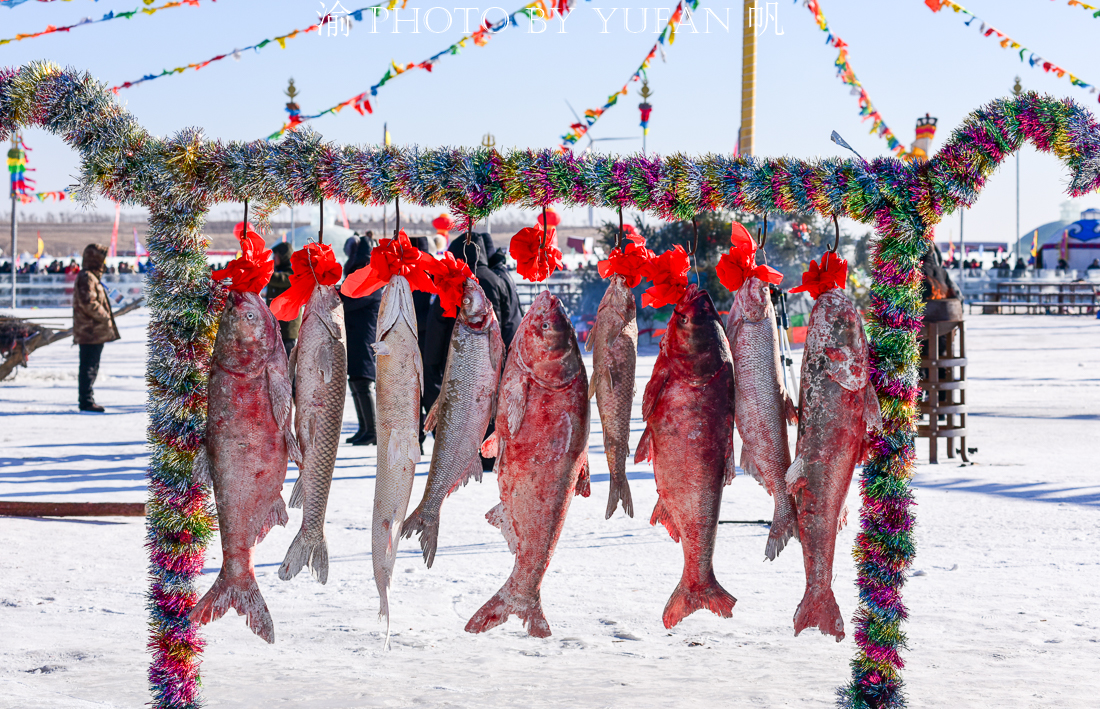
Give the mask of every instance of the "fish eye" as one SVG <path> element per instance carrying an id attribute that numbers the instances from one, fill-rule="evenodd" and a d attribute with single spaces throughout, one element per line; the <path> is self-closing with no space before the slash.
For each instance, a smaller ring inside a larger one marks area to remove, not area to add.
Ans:
<path id="1" fill-rule="evenodd" d="M 247 319 L 252 320 L 254 320 L 255 317 L 255 313 L 250 311 L 246 315 Z"/>
<path id="2" fill-rule="evenodd" d="M 687 324 L 688 320 L 688 317 L 682 314 L 679 318 L 679 322 L 682 324 Z"/>
<path id="3" fill-rule="evenodd" d="M 471 301 L 469 297 L 464 297 L 462 301 L 463 305 L 469 305 Z"/>
<path id="4" fill-rule="evenodd" d="M 550 324 L 548 322 L 544 322 L 542 325 L 542 329 L 544 330 L 548 330 L 550 328 Z"/>

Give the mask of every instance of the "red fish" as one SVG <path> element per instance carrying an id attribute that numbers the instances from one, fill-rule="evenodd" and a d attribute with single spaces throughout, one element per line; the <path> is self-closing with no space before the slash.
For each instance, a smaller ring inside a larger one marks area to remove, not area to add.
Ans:
<path id="1" fill-rule="evenodd" d="M 797 535 L 797 521 L 793 500 L 786 490 L 785 475 L 791 464 L 787 427 L 787 421 L 795 422 L 797 418 L 796 408 L 782 382 L 778 336 L 775 314 L 771 301 L 768 283 L 756 277 L 749 277 L 737 292 L 728 318 L 726 331 L 733 356 L 736 387 L 736 426 L 742 440 L 741 468 L 760 482 L 775 500 L 775 511 L 765 551 L 766 558 L 774 560 L 792 536 Z"/>
<path id="2" fill-rule="evenodd" d="M 663 611 L 664 627 L 670 628 L 695 611 L 705 608 L 723 617 L 731 617 L 736 599 L 721 587 L 714 575 L 713 558 L 722 490 L 733 478 L 735 471 L 732 436 L 734 427 L 734 372 L 729 345 L 709 294 L 691 284 L 675 308 L 643 399 L 643 417 L 648 425 L 637 448 L 635 463 L 649 458 L 653 463 L 659 497 L 650 524 L 662 523 L 675 541 L 682 541 L 685 564 L 682 577 Z"/>
<path id="3" fill-rule="evenodd" d="M 208 391 L 206 443 L 195 458 L 193 480 L 213 485 L 223 553 L 222 567 L 212 587 L 191 611 L 191 620 L 204 624 L 221 617 L 231 607 L 247 617 L 248 627 L 269 643 L 274 642 L 273 622 L 256 581 L 252 551 L 274 525 L 284 525 L 289 520 L 281 492 L 287 469 L 288 456 L 301 464 L 301 455 L 291 428 L 291 387 L 288 376 L 288 363 L 277 322 L 264 301 L 254 292 L 230 291 L 215 341 Z"/>
<path id="4" fill-rule="evenodd" d="M 573 495 L 590 495 L 587 447 L 590 421 L 587 376 L 573 328 L 558 298 L 545 291 L 538 295 L 522 322 L 507 359 L 500 386 L 495 433 L 482 445 L 483 456 L 495 458 L 501 502 L 486 515 L 491 524 L 500 528 L 515 558 L 514 569 L 502 588 L 476 612 L 466 626 L 466 632 L 482 633 L 505 622 L 512 614 L 521 618 L 531 636 L 548 637 L 551 633 L 541 605 L 541 584 L 559 537 Z"/>
<path id="5" fill-rule="evenodd" d="M 838 642 L 844 638 L 843 618 L 831 588 L 836 535 L 845 522 L 846 510 L 842 512 L 855 467 L 865 456 L 868 448 L 867 429 L 882 427 L 878 398 L 869 381 L 869 352 L 862 321 L 853 301 L 840 290 L 832 289 L 819 296 L 810 315 L 801 370 L 799 422 L 796 456 L 786 476 L 789 491 L 795 498 L 806 576 L 806 591 L 794 617 L 795 635 L 807 628 L 818 627 L 822 633 L 835 636 Z"/>

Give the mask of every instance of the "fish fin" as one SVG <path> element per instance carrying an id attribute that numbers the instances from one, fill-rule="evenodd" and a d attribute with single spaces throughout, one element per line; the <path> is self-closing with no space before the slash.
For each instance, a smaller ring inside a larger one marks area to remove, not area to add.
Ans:
<path id="1" fill-rule="evenodd" d="M 839 643 L 845 637 L 843 617 L 830 586 L 823 588 L 808 588 L 794 615 L 794 628 L 796 637 L 806 628 L 818 627 L 823 634 L 834 636 Z"/>
<path id="2" fill-rule="evenodd" d="M 729 451 L 726 457 L 724 474 L 723 485 L 730 485 L 736 476 L 736 468 L 737 466 L 735 452 L 732 439 L 732 430 L 729 445 Z"/>
<path id="3" fill-rule="evenodd" d="M 794 500 L 783 490 L 778 490 L 773 493 L 775 500 L 775 507 L 765 551 L 766 558 L 773 561 L 784 548 L 791 538 L 798 539 L 798 523 Z"/>
<path id="4" fill-rule="evenodd" d="M 326 540 L 323 533 L 316 538 L 306 538 L 301 528 L 292 542 L 280 567 L 278 574 L 280 579 L 289 580 L 298 574 L 303 567 L 308 564 L 311 570 L 312 576 L 323 585 L 327 583 L 329 560 Z"/>
<path id="5" fill-rule="evenodd" d="M 288 367 L 288 375 L 293 376 L 296 371 L 299 348 L 297 341 L 296 341 L 289 354 Z"/>
<path id="6" fill-rule="evenodd" d="M 665 504 L 664 499 L 659 496 L 658 500 L 651 516 L 650 524 L 653 525 L 660 523 L 665 527 L 673 541 L 679 542 L 681 536 L 675 521 Z"/>
<path id="7" fill-rule="evenodd" d="M 428 568 L 432 567 L 437 548 L 439 525 L 438 517 L 432 518 L 425 515 L 422 504 L 417 507 L 403 523 L 401 528 L 402 536 L 410 539 L 414 533 L 419 535 L 419 540 L 425 562 Z"/>
<path id="8" fill-rule="evenodd" d="M 591 495 L 590 474 L 590 468 L 587 450 L 582 454 L 583 459 L 575 488 L 574 494 L 587 498 Z"/>
<path id="9" fill-rule="evenodd" d="M 475 479 L 481 483 L 483 470 L 482 461 L 480 455 L 472 456 L 467 468 L 451 489 L 447 493 L 448 497 L 461 486 L 465 486 L 471 478 Z"/>
<path id="10" fill-rule="evenodd" d="M 494 318 L 489 328 L 490 362 L 494 377 L 494 383 L 490 419 L 495 421 L 499 400 L 500 379 L 506 356 L 506 349 L 502 337 L 499 322 Z"/>
<path id="11" fill-rule="evenodd" d="M 329 384 L 332 379 L 334 364 L 334 353 L 332 347 L 328 346 L 320 347 L 318 368 L 322 375 L 324 383 Z"/>
<path id="12" fill-rule="evenodd" d="M 650 379 L 646 386 L 643 397 L 642 416 L 643 420 L 648 420 L 660 398 L 660 395 L 670 375 L 670 370 L 667 361 L 664 357 L 658 356 Z"/>
<path id="13" fill-rule="evenodd" d="M 436 399 L 426 416 L 423 430 L 426 432 L 434 432 L 437 425 L 437 414 L 442 396 L 436 398 Z"/>
<path id="14" fill-rule="evenodd" d="M 289 508 L 296 509 L 302 508 L 304 500 L 304 473 L 299 469 L 299 475 L 293 486 L 287 505 Z"/>
<path id="15" fill-rule="evenodd" d="M 270 509 L 255 539 L 254 543 L 258 545 L 266 536 L 270 530 L 276 526 L 285 526 L 289 519 L 285 503 L 280 495 Z"/>
<path id="16" fill-rule="evenodd" d="M 789 494 L 794 495 L 802 489 L 806 487 L 807 483 L 804 459 L 800 455 L 792 463 L 785 475 L 785 480 Z"/>
<path id="17" fill-rule="evenodd" d="M 302 456 L 301 451 L 293 431 L 291 415 L 292 407 L 292 389 L 289 380 L 270 363 L 266 369 L 268 381 L 269 394 L 274 418 L 278 428 L 282 430 L 288 459 L 294 461 L 300 469 L 302 465 Z"/>
<path id="18" fill-rule="evenodd" d="M 487 458 L 496 458 L 499 453 L 499 445 L 500 435 L 498 431 L 494 431 L 482 444 L 480 448 L 480 456 Z"/>
<path id="19" fill-rule="evenodd" d="M 423 365 L 422 356 L 419 349 L 413 351 L 413 360 L 419 383 L 419 392 L 422 397 L 425 387 L 425 375 Z"/>
<path id="20" fill-rule="evenodd" d="M 321 322 L 327 330 L 333 339 L 340 341 L 344 340 L 344 334 L 343 329 L 336 321 L 333 316 L 332 311 L 322 308 L 320 314 L 320 318 Z"/>
<path id="21" fill-rule="evenodd" d="M 238 615 L 246 615 L 248 627 L 257 635 L 269 643 L 274 643 L 274 633 L 273 622 L 252 570 L 246 575 L 241 575 L 231 579 L 226 576 L 224 567 L 213 585 L 189 613 L 189 620 L 199 624 L 205 624 L 220 618 L 231 608 L 237 609 Z"/>
<path id="22" fill-rule="evenodd" d="M 663 612 L 663 622 L 665 627 L 669 629 L 697 610 L 706 609 L 724 618 L 732 617 L 732 611 L 737 600 L 721 586 L 711 572 L 709 579 L 704 583 L 687 587 L 683 579 L 678 583 Z"/>
<path id="23" fill-rule="evenodd" d="M 493 526 L 499 529 L 507 542 L 511 553 L 515 554 L 518 546 L 518 539 L 513 528 L 508 514 L 502 502 L 493 507 L 486 515 L 487 521 Z"/>
<path id="24" fill-rule="evenodd" d="M 202 444 L 199 448 L 193 461 L 192 472 L 192 484 L 197 484 L 213 486 L 213 466 L 211 461 L 207 452 L 206 446 Z"/>
<path id="25" fill-rule="evenodd" d="M 392 353 L 388 343 L 380 340 L 370 345 L 376 356 L 382 356 L 389 355 Z"/>
<path id="26" fill-rule="evenodd" d="M 597 382 L 599 381 L 599 377 L 600 371 L 598 368 L 594 368 L 592 376 L 589 382 L 588 393 L 588 399 L 592 399 L 596 393 Z"/>
<path id="27" fill-rule="evenodd" d="M 647 460 L 653 460 L 655 456 L 652 428 L 647 425 L 637 447 L 634 460 L 635 464 L 639 464 Z"/>
<path id="28" fill-rule="evenodd" d="M 388 463 L 392 466 L 398 465 L 402 459 L 411 461 L 414 465 L 420 462 L 419 432 L 415 429 L 399 430 L 392 427 L 388 440 Z"/>
<path id="29" fill-rule="evenodd" d="M 506 622 L 511 615 L 516 615 L 522 620 L 529 634 L 534 637 L 545 638 L 552 634 L 543 612 L 540 599 L 537 594 L 532 598 L 524 598 L 511 589 L 510 584 L 506 582 L 505 586 L 480 608 L 468 622 L 465 628 L 466 632 L 475 634 L 485 632 Z"/>
<path id="30" fill-rule="evenodd" d="M 881 408 L 877 393 L 872 385 L 869 382 L 865 388 L 864 420 L 868 429 L 876 431 L 881 431 L 883 427 Z"/>
<path id="31" fill-rule="evenodd" d="M 838 516 L 837 531 L 838 532 L 842 531 L 847 525 L 849 509 L 846 503 L 842 508 Z"/>
<path id="32" fill-rule="evenodd" d="M 790 424 L 797 424 L 799 419 L 799 414 L 797 405 L 794 402 L 789 392 L 785 390 L 783 392 L 783 403 L 785 420 Z"/>
<path id="33" fill-rule="evenodd" d="M 768 487 L 767 482 L 753 462 L 749 452 L 748 446 L 743 444 L 741 452 L 740 465 L 743 471 L 748 475 L 755 480 L 771 494 L 772 492 Z"/>
<path id="34" fill-rule="evenodd" d="M 500 395 L 507 421 L 509 433 L 514 436 L 522 423 L 525 411 L 527 392 L 529 384 L 526 377 L 515 377 L 501 388 Z"/>

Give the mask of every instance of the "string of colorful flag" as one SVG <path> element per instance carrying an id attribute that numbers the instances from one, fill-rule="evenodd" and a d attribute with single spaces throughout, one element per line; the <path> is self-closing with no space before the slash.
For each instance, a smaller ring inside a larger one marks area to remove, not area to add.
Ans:
<path id="1" fill-rule="evenodd" d="M 110 11 L 98 19 L 87 17 L 72 25 L 62 26 L 48 25 L 46 29 L 39 32 L 16 34 L 14 38 L 0 39 L 0 46 L 10 43 L 43 36 L 59 32 L 69 32 L 74 29 L 119 19 L 129 19 L 141 15 L 151 16 L 162 10 L 172 9 L 185 6 L 200 7 L 200 0 L 173 0 L 162 5 L 154 7 L 138 8 L 130 11 L 118 12 Z M 147 0 L 146 5 L 151 3 Z M 217 0 L 210 0 L 211 3 Z"/>
<path id="2" fill-rule="evenodd" d="M 952 0 L 924 0 L 925 4 L 934 12 L 938 12 L 942 9 L 949 8 L 955 12 L 970 17 L 964 23 L 969 27 L 976 21 L 980 23 L 979 30 L 983 37 L 991 37 L 995 35 L 1001 48 L 1017 50 L 1020 58 L 1021 62 L 1027 61 L 1032 68 L 1038 67 L 1049 73 L 1053 73 L 1059 78 L 1068 78 L 1072 85 L 1088 90 L 1092 94 L 1097 94 L 1097 87 L 1083 81 L 1067 70 L 1043 58 L 1006 34 L 997 29 Z M 1078 4 L 1087 9 L 1095 9 L 1082 3 L 1070 2 L 1070 5 Z M 1024 54 L 1031 52 L 1025 60 Z"/>
<path id="3" fill-rule="evenodd" d="M 26 171 L 33 171 L 33 168 L 27 168 L 28 161 L 27 152 L 31 150 L 24 143 L 21 134 L 15 134 L 13 147 L 7 152 L 7 165 L 10 175 L 10 194 L 18 195 L 22 199 L 35 183 L 33 179 L 26 177 Z"/>
<path id="4" fill-rule="evenodd" d="M 213 63 L 231 57 L 239 61 L 242 53 L 252 50 L 257 52 L 272 43 L 277 43 L 281 49 L 286 49 L 286 41 L 315 30 L 320 34 L 325 24 L 341 19 L 330 13 L 324 15 L 315 23 L 306 28 L 298 29 L 282 35 L 266 39 L 254 44 L 215 56 L 204 61 L 162 70 L 159 74 L 147 74 L 139 79 L 125 82 L 110 89 L 116 94 L 121 90 L 133 87 L 151 80 L 182 73 L 190 69 L 197 71 Z M 374 5 L 348 12 L 346 16 L 353 18 L 357 21 L 362 21 L 363 14 L 382 9 L 389 11 L 397 6 L 399 0 L 386 0 Z M 403 9 L 408 0 L 403 0 L 401 6 Z"/>
<path id="5" fill-rule="evenodd" d="M 0 6 L 11 8 L 13 8 L 28 1 L 26 0 L 0 0 Z M 35 0 L 40 3 L 55 2 L 59 0 Z M 147 4 L 151 4 L 152 0 L 142 0 Z M 72 0 L 62 0 L 69 3 Z M 98 0 L 94 0 L 92 1 L 98 2 Z"/>
<path id="6" fill-rule="evenodd" d="M 393 59 L 381 79 L 369 89 L 318 113 L 309 115 L 294 114 L 280 129 L 268 136 L 267 140 L 276 139 L 303 122 L 314 120 L 326 115 L 339 113 L 343 109 L 351 105 L 360 115 L 374 112 L 369 99 L 376 96 L 379 89 L 392 79 L 412 70 L 419 69 L 431 72 L 435 64 L 446 55 L 456 55 L 471 42 L 476 46 L 484 46 L 489 40 L 491 36 L 501 31 L 509 25 L 518 27 L 517 17 L 524 14 L 532 23 L 535 19 L 550 20 L 556 12 L 563 15 L 571 9 L 573 0 L 552 0 L 552 4 L 549 8 L 544 0 L 534 0 L 494 23 L 486 19 L 475 31 L 468 34 L 441 51 L 418 63 L 410 63 L 400 66 Z"/>
<path id="7" fill-rule="evenodd" d="M 1092 18 L 1100 18 L 1100 9 L 1094 6 L 1084 3 L 1079 0 L 1068 0 L 1068 5 L 1072 7 L 1075 6 L 1080 7 L 1087 11 L 1093 11 Z"/>
<path id="8" fill-rule="evenodd" d="M 621 89 L 610 95 L 602 107 L 584 110 L 584 118 L 570 125 L 570 131 L 563 135 L 560 150 L 568 153 L 579 139 L 584 136 L 606 111 L 616 105 L 620 96 L 628 95 L 628 84 L 635 82 L 643 75 L 659 51 L 664 59 L 663 45 L 667 42 L 671 46 L 675 39 L 676 27 L 681 21 L 684 11 L 683 0 L 680 0 L 657 40 L 635 72 L 630 77 Z M 697 8 L 700 0 L 688 0 L 688 18 Z M 648 131 L 649 112 L 643 111 L 642 127 Z"/>
<path id="9" fill-rule="evenodd" d="M 871 100 L 866 90 L 858 79 L 850 63 L 847 50 L 848 45 L 830 29 L 818 0 L 805 0 L 804 4 L 813 14 L 819 28 L 827 34 L 827 43 L 839 51 L 835 64 L 838 76 L 844 84 L 852 87 L 852 93 L 859 96 L 860 115 L 865 119 L 869 118 L 873 120 L 871 132 L 886 140 L 888 147 L 900 157 L 906 149 L 889 128 Z"/>

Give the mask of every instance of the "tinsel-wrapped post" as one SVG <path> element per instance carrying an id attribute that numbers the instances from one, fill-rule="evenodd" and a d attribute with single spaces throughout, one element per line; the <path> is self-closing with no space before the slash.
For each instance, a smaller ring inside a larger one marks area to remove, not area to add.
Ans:
<path id="1" fill-rule="evenodd" d="M 150 314 L 146 378 L 148 385 L 148 438 L 152 449 L 148 473 L 147 534 L 151 578 L 148 592 L 151 706 L 161 709 L 197 709 L 200 705 L 198 672 L 203 644 L 196 625 L 186 617 L 199 598 L 194 584 L 203 567 L 206 546 L 216 526 L 208 489 L 192 482 L 192 461 L 204 438 L 207 375 L 221 298 L 212 289 L 202 236 L 203 212 L 185 208 L 153 204 L 147 240 L 154 271 L 146 279 L 146 296 Z"/>

